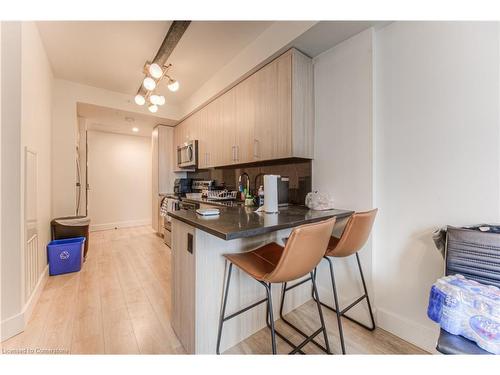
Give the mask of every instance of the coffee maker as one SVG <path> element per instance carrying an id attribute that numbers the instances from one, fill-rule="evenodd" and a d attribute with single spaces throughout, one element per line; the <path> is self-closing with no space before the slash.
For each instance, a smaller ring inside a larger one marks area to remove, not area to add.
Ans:
<path id="1" fill-rule="evenodd" d="M 192 179 L 188 178 L 179 178 L 174 180 L 174 194 L 180 197 L 184 197 L 187 193 L 191 193 L 192 189 L 191 184 L 192 186 Z"/>

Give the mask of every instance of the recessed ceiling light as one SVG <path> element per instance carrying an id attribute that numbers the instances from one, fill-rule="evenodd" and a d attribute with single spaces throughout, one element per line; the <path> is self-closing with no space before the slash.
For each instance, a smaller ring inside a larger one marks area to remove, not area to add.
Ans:
<path id="1" fill-rule="evenodd" d="M 135 127 L 133 127 L 132 130 L 134 132 L 138 132 L 139 130 L 139 128 Z"/>

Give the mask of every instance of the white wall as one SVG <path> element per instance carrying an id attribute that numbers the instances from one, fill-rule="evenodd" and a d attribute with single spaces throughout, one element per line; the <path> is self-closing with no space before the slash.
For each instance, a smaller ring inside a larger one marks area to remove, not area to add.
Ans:
<path id="1" fill-rule="evenodd" d="M 139 225 L 150 225 L 152 219 L 151 205 L 152 195 L 151 138 L 94 131 L 88 131 L 88 181 L 90 186 L 89 197 L 89 215 L 91 219 L 91 229 L 97 230 Z"/>
<path id="2" fill-rule="evenodd" d="M 373 30 L 369 29 L 343 42 L 314 59 L 315 95 L 315 153 L 312 165 L 313 190 L 331 194 L 337 207 L 361 211 L 373 208 L 372 195 L 372 51 Z M 334 265 L 339 285 L 340 303 L 345 306 L 363 294 L 355 259 L 355 257 L 344 259 L 336 259 Z M 333 298 L 329 276 L 325 261 L 319 269 L 319 284 L 322 291 L 321 295 L 332 305 Z M 372 248 L 369 242 L 360 253 L 366 279 L 371 290 Z M 352 309 L 351 315 L 368 323 L 367 309 L 364 305 Z"/>
<path id="3" fill-rule="evenodd" d="M 443 262 L 431 240 L 431 234 L 434 229 L 445 224 L 459 225 L 499 221 L 499 156 L 499 23 L 447 22 L 396 22 L 376 32 L 375 55 L 375 86 L 376 116 L 375 131 L 376 159 L 375 204 L 380 208 L 375 239 L 374 264 L 374 276 L 379 324 L 394 333 L 429 350 L 434 347 L 437 327 L 425 316 L 430 286 L 443 272 Z"/>
<path id="4" fill-rule="evenodd" d="M 75 146 L 77 138 L 77 103 L 82 102 L 131 112 L 152 114 L 148 110 L 135 104 L 132 96 L 58 79 L 55 79 L 53 98 L 52 153 L 52 167 L 53 203 L 52 208 L 54 217 L 74 215 L 76 207 L 76 192 L 75 188 L 76 176 L 76 150 Z M 165 118 L 178 119 L 181 115 L 176 107 L 169 105 L 161 108 L 155 115 Z"/>
<path id="5" fill-rule="evenodd" d="M 36 26 L 33 22 L 9 22 L 2 25 L 7 32 L 3 34 L 2 47 L 7 46 L 2 73 L 2 92 L 9 92 L 9 96 L 4 96 L 3 129 L 6 137 L 2 137 L 3 166 L 2 173 L 3 188 L 2 229 L 2 339 L 20 332 L 28 319 L 45 276 L 46 260 L 45 246 L 50 239 L 51 201 L 51 125 L 52 91 L 53 75 Z M 37 153 L 37 203 L 36 214 L 39 256 L 39 287 L 30 301 L 24 300 L 23 279 L 24 272 L 22 254 L 24 249 L 25 235 L 24 215 L 25 169 L 24 165 L 25 147 Z"/>
<path id="6" fill-rule="evenodd" d="M 46 267 L 46 257 L 45 246 L 50 240 L 50 222 L 52 218 L 51 191 L 51 138 L 53 74 L 36 25 L 32 22 L 23 22 L 22 27 L 22 145 L 37 153 L 37 215 L 39 242 L 41 271 Z"/>
<path id="7" fill-rule="evenodd" d="M 22 218 L 21 185 L 21 78 L 21 22 L 2 22 L 2 62 L 1 66 L 2 86 L 2 113 L 1 155 L 2 167 L 2 201 L 1 254 L 1 329 L 2 339 L 17 333 L 22 327 L 22 319 L 18 318 L 23 306 L 22 296 L 21 271 Z"/>

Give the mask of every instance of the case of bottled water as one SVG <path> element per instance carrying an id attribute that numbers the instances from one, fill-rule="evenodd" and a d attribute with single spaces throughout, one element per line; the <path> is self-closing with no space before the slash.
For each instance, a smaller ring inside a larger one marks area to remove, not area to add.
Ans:
<path id="1" fill-rule="evenodd" d="M 475 342 L 486 351 L 496 354 L 500 354 L 500 289 L 494 286 L 481 284 L 458 274 L 440 278 L 431 288 L 427 313 L 429 318 L 440 324 L 441 328 L 452 334 L 460 335 Z"/>

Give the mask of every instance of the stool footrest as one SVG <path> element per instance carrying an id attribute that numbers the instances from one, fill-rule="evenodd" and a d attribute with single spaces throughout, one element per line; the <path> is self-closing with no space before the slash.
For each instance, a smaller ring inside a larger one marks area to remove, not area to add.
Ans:
<path id="1" fill-rule="evenodd" d="M 308 337 L 300 344 L 293 349 L 289 354 L 294 354 L 299 351 L 306 345 L 310 342 L 313 341 L 314 337 L 316 337 L 319 333 L 323 332 L 323 328 L 320 328 Z"/>
<path id="2" fill-rule="evenodd" d="M 315 340 L 313 340 L 313 339 L 317 334 L 313 336 L 312 337 L 307 335 L 307 334 L 297 327 L 287 320 L 282 316 L 280 316 L 281 320 L 293 329 L 302 336 L 307 339 L 310 337 L 312 338 L 310 341 L 322 350 L 328 353 L 328 349 L 327 349 L 322 345 Z M 320 333 L 322 330 L 322 328 L 320 328 Z M 290 346 L 294 347 L 294 344 Z"/>
<path id="3" fill-rule="evenodd" d="M 345 315 L 345 311 L 346 312 L 360 302 L 365 298 L 366 298 L 366 295 L 359 298 L 353 303 L 339 313 L 342 316 L 348 320 L 370 331 L 374 331 L 376 327 L 374 325 L 370 326 L 368 326 L 355 319 Z M 320 301 L 320 304 L 330 310 L 336 313 L 338 311 L 333 307 L 328 305 Z M 316 300 L 314 296 L 313 295 L 313 299 Z"/>
<path id="4" fill-rule="evenodd" d="M 226 321 L 235 317 L 265 302 L 267 302 L 267 298 L 265 298 L 248 306 L 223 318 L 223 321 Z"/>

